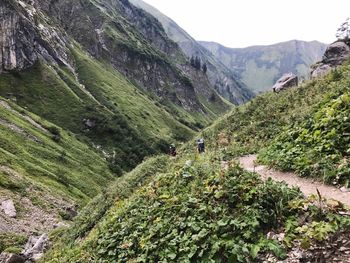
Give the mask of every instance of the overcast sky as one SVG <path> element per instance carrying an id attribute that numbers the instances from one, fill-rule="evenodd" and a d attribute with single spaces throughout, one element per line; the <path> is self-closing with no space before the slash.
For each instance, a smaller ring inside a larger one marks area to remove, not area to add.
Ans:
<path id="1" fill-rule="evenodd" d="M 334 42 L 336 30 L 345 19 L 350 16 L 350 0 L 238 0 L 144 0 L 171 18 L 197 40 L 214 41 L 229 47 L 244 47 L 254 45 L 258 45 L 271 44 L 294 39 L 311 41 L 316 40 L 326 43 Z"/>

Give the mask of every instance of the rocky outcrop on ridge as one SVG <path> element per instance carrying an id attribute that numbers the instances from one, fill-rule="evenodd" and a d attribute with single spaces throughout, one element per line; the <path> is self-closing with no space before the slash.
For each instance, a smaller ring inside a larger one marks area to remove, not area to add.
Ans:
<path id="1" fill-rule="evenodd" d="M 345 41 L 339 40 L 335 42 L 328 46 L 323 57 L 321 61 L 312 66 L 311 71 L 311 77 L 314 78 L 321 77 L 325 75 L 334 68 L 335 68 L 340 65 L 349 58 L 350 54 L 350 50 L 349 41 Z"/>

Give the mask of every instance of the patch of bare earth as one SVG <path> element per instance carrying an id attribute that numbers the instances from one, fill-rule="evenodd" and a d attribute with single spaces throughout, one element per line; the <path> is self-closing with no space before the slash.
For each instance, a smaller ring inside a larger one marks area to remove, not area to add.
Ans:
<path id="1" fill-rule="evenodd" d="M 35 234 L 47 233 L 56 227 L 62 220 L 59 214 L 59 211 L 63 211 L 67 208 L 73 207 L 73 203 L 40 191 L 28 185 L 25 195 L 0 188 L 0 204 L 6 200 L 11 200 L 14 202 L 17 214 L 16 217 L 9 217 L 0 207 L 0 233 L 12 233 L 25 235 L 29 236 Z M 0 166 L 0 171 L 12 176 L 16 180 L 22 180 L 23 176 L 7 166 Z"/>

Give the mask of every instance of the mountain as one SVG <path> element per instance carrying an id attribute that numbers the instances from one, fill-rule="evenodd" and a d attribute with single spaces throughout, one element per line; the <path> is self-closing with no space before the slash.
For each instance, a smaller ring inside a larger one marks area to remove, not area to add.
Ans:
<path id="1" fill-rule="evenodd" d="M 287 257 L 287 252 L 311 248 L 312 262 L 318 260 L 321 254 L 315 253 L 315 246 L 329 247 L 328 241 L 346 235 L 349 230 L 349 211 L 339 202 L 318 196 L 305 199 L 299 190 L 271 180 L 263 181 L 257 174 L 243 170 L 234 158 L 257 152 L 261 161 L 333 184 L 348 186 L 349 158 L 349 63 L 323 77 L 276 94 L 271 92 L 260 95 L 248 103 L 235 107 L 227 115 L 217 118 L 232 106 L 211 89 L 207 75 L 193 67 L 177 44 L 168 38 L 158 20 L 126 1 L 104 0 L 56 0 L 26 1 L 4 0 L 0 4 L 1 33 L 0 52 L 0 257 L 1 262 L 22 262 L 43 257 L 39 262 L 261 262 L 274 257 L 278 261 Z M 204 138 L 206 142 L 206 154 L 197 154 L 193 136 Z M 170 143 L 180 144 L 176 158 L 164 155 Z M 332 246 L 336 249 L 345 245 L 347 241 Z M 51 246 L 44 256 L 42 248 Z M 214 119 L 214 124 L 199 132 Z"/>
<path id="2" fill-rule="evenodd" d="M 287 160 L 291 165 L 284 169 L 304 168 L 296 171 L 301 175 L 332 184 L 349 184 L 349 124 L 348 120 L 350 95 L 348 87 L 350 76 L 350 64 L 349 62 L 324 77 L 305 82 L 301 85 L 278 93 L 269 92 L 259 95 L 248 103 L 239 106 L 197 135 L 206 141 L 206 154 L 195 153 L 193 142 L 189 142 L 179 149 L 177 158 L 161 156 L 148 159 L 130 173 L 119 179 L 103 194 L 94 199 L 80 214 L 71 228 L 61 230 L 56 245 L 46 255 L 43 262 L 85 262 L 89 260 L 99 262 L 254 262 L 278 261 L 294 262 L 296 250 L 303 256 L 297 256 L 313 263 L 328 253 L 327 262 L 344 261 L 349 258 L 345 249 L 339 249 L 343 241 L 334 243 L 334 238 L 349 240 L 348 232 L 350 228 L 349 210 L 336 200 L 326 200 L 322 195 L 305 197 L 297 188 L 290 188 L 285 182 L 276 182 L 271 179 L 262 180 L 257 173 L 244 171 L 235 158 L 260 151 L 260 158 L 273 157 L 271 165 L 284 166 Z M 121 185 L 125 185 L 122 191 L 115 190 Z"/>
<path id="3" fill-rule="evenodd" d="M 236 75 L 209 51 L 204 48 L 184 30 L 171 19 L 163 14 L 157 9 L 141 0 L 130 0 L 130 2 L 151 14 L 159 20 L 168 36 L 179 45 L 183 52 L 190 58 L 195 55 L 200 58 L 202 62 L 207 64 L 208 69 L 207 74 L 211 83 L 218 92 L 218 93 L 231 102 L 235 104 L 240 104 L 247 101 L 255 95 L 240 81 L 239 76 Z"/>
<path id="4" fill-rule="evenodd" d="M 212 88 L 205 74 L 193 68 L 176 43 L 169 39 L 158 21 L 150 15 L 126 1 L 65 1 L 23 1 L 7 0 L 1 2 L 0 7 L 2 25 L 0 72 L 0 95 L 15 101 L 19 105 L 63 128 L 90 140 L 96 147 L 100 147 L 116 158 L 113 162 L 117 164 L 116 170 L 123 170 L 133 167 L 146 156 L 164 148 L 168 140 L 184 140 L 190 137 L 194 131 L 205 126 L 231 107 Z"/>
<path id="5" fill-rule="evenodd" d="M 248 88 L 257 93 L 271 89 L 273 85 L 283 74 L 291 72 L 297 75 L 303 79 L 309 79 L 310 75 L 310 66 L 321 59 L 327 45 L 316 41 L 307 42 L 305 41 L 293 40 L 272 45 L 262 46 L 255 46 L 244 48 L 228 48 L 214 42 L 200 42 L 201 45 L 206 48 L 219 60 L 226 66 L 238 75 L 242 82 L 246 84 Z"/>
<path id="6" fill-rule="evenodd" d="M 1 207 L 0 228 L 0 253 L 10 242 L 25 242 L 31 234 L 48 232 L 63 220 L 69 220 L 94 197 L 100 193 L 118 177 L 131 170 L 148 157 L 168 151 L 169 143 L 178 144 L 188 140 L 196 133 L 231 108 L 232 104 L 221 97 L 212 87 L 206 74 L 201 70 L 196 70 L 176 43 L 168 38 L 160 23 L 152 16 L 126 1 L 105 0 L 101 1 L 57 0 L 2 0 L 0 5 L 0 207 L 9 198 L 17 209 L 17 218 L 6 218 Z"/>

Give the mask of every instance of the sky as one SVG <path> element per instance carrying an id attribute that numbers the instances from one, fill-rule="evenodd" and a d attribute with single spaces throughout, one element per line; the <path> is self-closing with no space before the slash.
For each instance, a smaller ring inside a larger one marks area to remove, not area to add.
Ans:
<path id="1" fill-rule="evenodd" d="M 210 41 L 217 42 L 228 47 L 243 47 L 255 45 L 267 45 L 290 40 L 295 39 L 308 41 L 317 40 L 328 44 L 336 40 L 335 35 L 337 29 L 346 18 L 350 16 L 350 0 L 238 0 L 143 0 L 147 3 L 155 7 L 164 14 L 171 18 L 197 40 Z"/>

